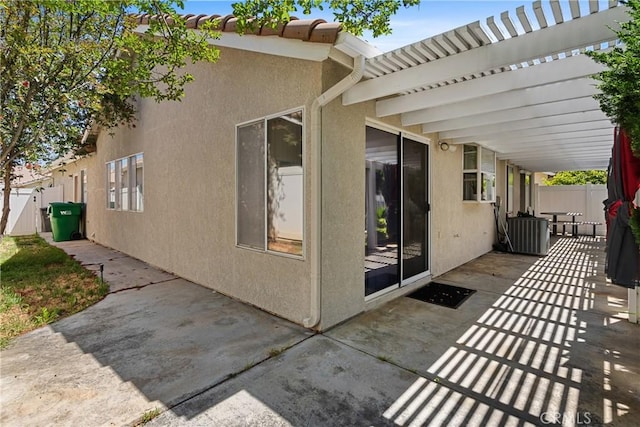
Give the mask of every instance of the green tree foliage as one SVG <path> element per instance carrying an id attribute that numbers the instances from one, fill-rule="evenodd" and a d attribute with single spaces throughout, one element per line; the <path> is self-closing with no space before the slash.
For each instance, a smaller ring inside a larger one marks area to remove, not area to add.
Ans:
<path id="1" fill-rule="evenodd" d="M 557 173 L 552 178 L 544 180 L 546 185 L 583 185 L 587 183 L 598 184 L 606 184 L 607 178 L 607 172 L 602 170 L 588 170 L 586 171 L 562 171 Z"/>
<path id="2" fill-rule="evenodd" d="M 374 37 L 391 33 L 390 18 L 402 7 L 412 7 L 420 4 L 420 0 L 280 0 L 248 0 L 233 4 L 234 14 L 238 19 L 238 31 L 250 31 L 265 24 L 274 27 L 290 20 L 291 15 L 297 12 L 307 15 L 311 13 L 313 9 L 323 10 L 327 5 L 333 11 L 336 21 L 341 22 L 344 29 L 355 35 L 362 35 L 364 30 L 371 30 Z"/>
<path id="3" fill-rule="evenodd" d="M 620 30 L 616 32 L 621 45 L 608 52 L 587 52 L 595 61 L 606 65 L 607 69 L 594 77 L 600 81 L 598 87 L 602 93 L 594 96 L 600 103 L 601 108 L 613 121 L 627 132 L 631 139 L 631 147 L 635 157 L 640 157 L 640 0 L 623 0 L 622 2 L 629 10 L 630 21 L 620 24 Z M 631 228 L 636 240 L 640 245 L 640 207 L 635 207 L 632 212 L 630 223 Z"/>
<path id="4" fill-rule="evenodd" d="M 175 11 L 183 9 L 183 0 L 0 0 L 0 172 L 4 185 L 4 207 L 0 224 L 0 233 L 4 232 L 8 218 L 11 174 L 14 165 L 33 161 L 50 160 L 78 148 L 83 134 L 92 126 L 107 128 L 123 125 L 134 125 L 137 99 L 141 97 L 162 101 L 179 101 L 193 76 L 183 70 L 187 62 L 207 61 L 216 62 L 220 52 L 208 42 L 218 37 L 214 21 L 198 27 L 200 31 L 187 30 L 185 20 Z M 418 4 L 420 0 L 332 0 L 324 4 L 319 0 L 248 0 L 234 4 L 234 12 L 239 20 L 238 32 L 244 32 L 265 22 L 274 27 L 290 20 L 290 13 L 300 11 L 306 14 L 328 5 L 347 31 L 358 34 L 370 28 L 375 36 L 390 33 L 389 19 L 401 6 L 408 7 Z M 141 33 L 135 18 L 130 14 L 134 11 L 157 16 Z"/>
<path id="5" fill-rule="evenodd" d="M 83 134 L 92 124 L 109 128 L 118 125 L 134 123 L 136 96 L 149 97 L 159 101 L 181 99 L 185 85 L 194 78 L 180 69 L 189 61 L 216 61 L 219 53 L 206 39 L 216 36 L 211 24 L 200 32 L 187 30 L 184 20 L 177 15 L 174 8 L 183 6 L 180 1 L 156 0 L 40 0 L 36 1 L 0 0 L 0 99 L 1 109 L 0 132 L 0 170 L 4 183 L 4 204 L 0 232 L 4 232 L 8 216 L 11 172 L 15 164 L 54 158 L 77 147 Z M 144 34 L 136 33 L 137 21 L 130 15 L 133 10 L 162 17 L 151 22 Z"/>
<path id="6" fill-rule="evenodd" d="M 194 78 L 189 74 L 179 71 L 188 61 L 216 61 L 219 53 L 205 39 L 215 35 L 211 30 L 200 33 L 186 30 L 185 22 L 173 10 L 178 3 L 166 1 L 121 0 L 117 1 L 82 0 L 21 1 L 0 1 L 0 55 L 2 122 L 0 130 L 2 152 L 0 167 L 19 159 L 37 159 L 65 152 L 74 146 L 91 121 L 106 127 L 133 122 L 135 115 L 135 95 L 153 98 L 158 101 L 181 99 L 184 85 Z M 129 14 L 133 7 L 144 13 L 158 14 L 164 17 L 150 23 L 144 36 L 134 32 L 138 22 Z"/>
<path id="7" fill-rule="evenodd" d="M 594 60 L 607 66 L 607 69 L 594 77 L 601 82 L 597 86 L 602 93 L 594 96 L 599 102 L 603 112 L 617 124 L 626 130 L 632 139 L 632 148 L 636 156 L 640 156 L 640 105 L 640 0 L 625 0 L 621 2 L 628 7 L 631 20 L 620 25 L 620 30 L 615 33 L 622 44 L 607 52 L 587 52 Z"/>

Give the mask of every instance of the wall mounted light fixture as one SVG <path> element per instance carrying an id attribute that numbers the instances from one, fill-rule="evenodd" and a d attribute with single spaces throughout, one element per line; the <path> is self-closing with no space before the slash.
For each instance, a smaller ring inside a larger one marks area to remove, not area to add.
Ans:
<path id="1" fill-rule="evenodd" d="M 439 141 L 438 144 L 441 150 L 443 151 L 447 151 L 454 152 L 457 150 L 457 146 L 455 145 L 451 145 L 448 143 L 444 141 Z"/>

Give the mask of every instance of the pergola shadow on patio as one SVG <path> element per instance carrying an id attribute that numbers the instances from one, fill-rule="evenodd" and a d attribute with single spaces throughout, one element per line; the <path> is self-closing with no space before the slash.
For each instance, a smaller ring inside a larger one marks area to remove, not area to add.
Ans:
<path id="1" fill-rule="evenodd" d="M 478 290 L 456 310 L 433 305 L 409 298 L 401 298 L 330 331 L 328 335 L 341 342 L 415 372 L 421 376 L 384 413 L 384 417 L 400 425 L 498 425 L 547 424 L 568 425 L 591 424 L 636 425 L 640 412 L 640 339 L 637 325 L 627 322 L 626 289 L 607 283 L 604 273 L 604 240 L 600 237 L 557 238 L 546 258 L 492 252 L 440 277 L 436 281 Z"/>

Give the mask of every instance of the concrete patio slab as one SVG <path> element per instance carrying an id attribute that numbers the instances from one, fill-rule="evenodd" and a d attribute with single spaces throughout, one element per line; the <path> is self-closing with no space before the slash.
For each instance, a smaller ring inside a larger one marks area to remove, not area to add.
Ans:
<path id="1" fill-rule="evenodd" d="M 454 283 L 469 288 L 485 288 L 495 292 L 500 288 L 487 272 L 498 271 L 500 276 L 513 278 L 511 284 L 500 294 L 480 290 L 455 310 L 418 302 L 405 297 L 362 315 L 328 332 L 328 336 L 373 355 L 387 355 L 394 362 L 471 399 L 501 410 L 519 420 L 539 425 L 552 424 L 560 418 L 559 424 L 570 425 L 588 424 L 595 425 L 636 426 L 640 415 L 640 368 L 637 355 L 640 348 L 640 331 L 637 326 L 626 321 L 626 307 L 620 302 L 627 290 L 607 283 L 603 271 L 603 240 L 581 237 L 577 239 L 559 239 L 547 257 L 512 258 L 507 254 L 491 254 L 473 261 L 435 280 Z"/>
<path id="2" fill-rule="evenodd" d="M 640 328 L 627 321 L 626 289 L 607 283 L 603 273 L 603 240 L 584 237 L 557 239 L 547 258 L 491 253 L 446 274 L 435 280 L 478 290 L 456 310 L 405 297 L 399 298 L 319 335 L 179 278 L 131 289 L 141 262 L 124 256 L 112 259 L 119 273 L 112 276 L 124 290 L 109 294 L 104 300 L 85 311 L 21 337 L 1 353 L 0 390 L 0 425 L 33 425 L 129 425 L 153 408 L 164 412 L 149 425 L 164 426 L 397 425 L 494 426 L 588 425 L 636 426 L 640 415 Z M 89 242 L 85 249 L 95 259 L 111 255 Z M 83 258 L 83 242 L 69 242 L 69 248 Z"/>
<path id="3" fill-rule="evenodd" d="M 61 248 L 68 254 L 84 265 L 98 264 L 110 260 L 118 258 L 124 258 L 128 257 L 126 254 L 94 243 L 86 239 L 80 240 L 57 242 L 54 243 L 52 233 L 48 233 L 40 233 L 40 237 L 44 238 L 48 243 Z"/>
<path id="4" fill-rule="evenodd" d="M 311 335 L 307 330 L 182 279 L 177 279 L 165 283 L 108 295 L 104 300 L 82 312 L 18 338 L 10 347 L 2 352 L 2 369 L 0 380 L 2 412 L 0 422 L 3 426 L 19 426 L 29 419 L 29 425 L 123 425 L 131 423 L 149 409 L 171 407 L 213 386 L 248 367 L 269 357 L 274 351 L 289 347 Z"/>
<path id="5" fill-rule="evenodd" d="M 366 313 L 327 332 L 326 335 L 330 337 L 374 356 L 390 360 L 408 369 L 424 373 L 427 366 L 433 363 L 453 344 L 463 331 L 475 323 L 478 318 L 498 299 L 500 295 L 483 292 L 476 292 L 457 310 L 444 307 L 405 297 L 397 299 L 375 310 Z"/>
<path id="6" fill-rule="evenodd" d="M 64 250 L 86 268 L 105 280 L 109 285 L 109 292 L 116 292 L 132 288 L 141 287 L 176 279 L 176 276 L 115 250 L 98 245 L 88 240 L 82 240 L 59 242 L 53 242 L 51 233 L 43 233 L 43 237 L 51 244 Z M 103 271 L 99 272 L 102 265 Z"/>
<path id="7" fill-rule="evenodd" d="M 283 426 L 296 425 L 321 426 L 394 425 L 381 415 L 418 377 L 414 374 L 371 357 L 328 338 L 320 336 L 315 336 L 280 355 L 177 407 L 147 425 L 152 426 L 200 425 L 249 426 Z"/>
<path id="8" fill-rule="evenodd" d="M 148 426 L 327 426 L 446 425 L 467 426 L 514 425 L 533 426 L 536 419 L 529 417 L 530 421 L 519 419 L 509 414 L 506 405 L 490 405 L 392 364 L 370 356 L 324 336 L 315 336 L 257 367 L 163 414 Z"/>
<path id="9" fill-rule="evenodd" d="M 118 292 L 123 290 L 141 287 L 173 280 L 177 278 L 176 276 L 151 266 L 146 263 L 136 259 L 127 257 L 113 259 L 102 262 L 103 270 L 102 274 L 104 279 L 109 285 L 109 292 Z M 96 264 L 84 266 L 93 272 L 100 277 L 100 265 Z"/>

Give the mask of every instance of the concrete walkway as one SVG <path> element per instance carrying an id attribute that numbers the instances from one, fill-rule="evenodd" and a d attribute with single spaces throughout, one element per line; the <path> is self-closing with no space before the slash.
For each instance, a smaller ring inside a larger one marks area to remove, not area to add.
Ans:
<path id="1" fill-rule="evenodd" d="M 357 317 L 322 335 L 312 335 L 309 331 L 88 241 L 57 243 L 91 269 L 103 264 L 105 279 L 110 282 L 112 293 L 90 309 L 18 338 L 10 348 L 0 353 L 0 425 L 130 425 L 155 408 L 163 412 L 147 425 L 231 426 L 460 425 L 598 425 L 637 426 L 640 419 L 640 327 L 626 322 L 626 289 L 607 284 L 603 276 L 603 241 L 587 237 L 558 239 L 547 258 L 490 253 L 442 276 L 437 281 L 478 290 L 456 310 L 404 297 Z"/>

